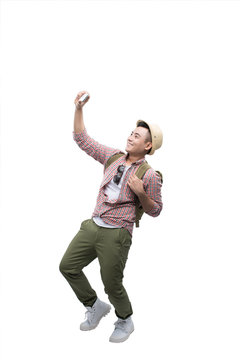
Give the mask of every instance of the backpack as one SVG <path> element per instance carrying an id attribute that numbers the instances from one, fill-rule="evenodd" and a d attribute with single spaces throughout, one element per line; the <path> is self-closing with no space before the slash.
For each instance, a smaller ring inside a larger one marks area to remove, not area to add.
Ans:
<path id="1" fill-rule="evenodd" d="M 139 222 L 143 215 L 144 211 L 137 197 L 136 207 L 135 211 L 136 217 L 135 221 L 136 227 L 139 227 Z M 144 163 L 140 165 L 135 174 L 139 179 L 142 179 L 147 170 L 149 170 L 151 167 L 147 162 L 146 160 Z M 105 165 L 105 170 L 114 162 L 118 159 L 124 155 L 124 153 L 118 153 L 116 154 L 115 154 L 108 159 Z M 161 172 L 155 170 L 156 173 L 160 178 L 161 183 L 163 183 L 163 177 Z"/>

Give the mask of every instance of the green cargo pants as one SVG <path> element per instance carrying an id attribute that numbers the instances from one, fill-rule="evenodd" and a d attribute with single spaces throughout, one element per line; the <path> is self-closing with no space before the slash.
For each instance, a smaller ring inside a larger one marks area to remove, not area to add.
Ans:
<path id="1" fill-rule="evenodd" d="M 119 318 L 125 319 L 132 314 L 132 308 L 126 291 L 122 284 L 123 274 L 127 259 L 129 250 L 132 242 L 131 235 L 127 229 L 123 228 L 106 228 L 96 225 L 92 218 L 82 222 L 80 229 L 68 247 L 60 263 L 60 270 L 63 275 L 71 286 L 77 297 L 84 306 L 92 306 L 97 298 L 96 292 L 92 288 L 82 270 L 86 266 L 98 257 L 100 267 L 101 277 L 104 285 L 104 289 L 112 305 L 114 306 L 116 314 Z"/>

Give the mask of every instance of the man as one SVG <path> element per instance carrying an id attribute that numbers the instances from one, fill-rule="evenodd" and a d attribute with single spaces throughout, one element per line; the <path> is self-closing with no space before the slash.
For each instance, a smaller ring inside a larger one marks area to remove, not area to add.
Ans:
<path id="1" fill-rule="evenodd" d="M 100 187 L 96 205 L 91 219 L 83 221 L 79 230 L 67 249 L 60 264 L 60 271 L 67 280 L 80 301 L 87 308 L 86 319 L 79 327 L 84 331 L 95 329 L 102 318 L 110 311 L 111 306 L 101 301 L 90 285 L 82 269 L 98 257 L 104 289 L 111 303 L 114 307 L 118 319 L 115 323 L 115 328 L 109 340 L 113 342 L 124 342 L 134 330 L 134 326 L 131 316 L 133 312 L 131 304 L 126 291 L 122 284 L 123 274 L 132 240 L 132 235 L 135 218 L 135 209 L 137 197 L 143 209 L 149 215 L 155 217 L 159 215 L 162 209 L 161 190 L 161 182 L 159 177 L 153 169 L 148 169 L 141 180 L 135 174 L 140 165 L 144 163 L 146 153 L 152 155 L 162 144 L 162 133 L 157 125 L 149 125 L 145 122 L 139 120 L 136 128 L 128 138 L 126 148 L 127 154 L 123 154 L 115 161 L 105 168 L 102 183 Z M 83 107 L 90 98 L 81 103 L 80 98 L 87 92 L 83 91 L 78 93 L 74 102 L 76 107 L 75 112 L 73 137 L 79 147 L 103 165 L 115 154 L 122 152 L 100 144 L 88 135 L 83 120 Z"/>

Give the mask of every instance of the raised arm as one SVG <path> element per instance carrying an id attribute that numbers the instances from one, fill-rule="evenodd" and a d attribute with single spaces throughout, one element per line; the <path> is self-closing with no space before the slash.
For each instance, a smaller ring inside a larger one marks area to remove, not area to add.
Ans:
<path id="1" fill-rule="evenodd" d="M 85 91 L 80 91 L 77 95 L 74 102 L 76 107 L 75 111 L 74 120 L 74 126 L 73 137 L 75 141 L 81 149 L 96 160 L 103 164 L 105 164 L 109 157 L 117 153 L 121 152 L 121 150 L 109 147 L 99 143 L 95 140 L 89 136 L 86 130 L 83 119 L 83 112 L 82 108 L 86 103 L 89 100 L 90 96 L 88 98 L 84 103 L 78 102 L 82 95 L 86 94 L 90 95 Z"/>
<path id="2" fill-rule="evenodd" d="M 83 111 L 82 109 L 83 107 L 87 102 L 90 98 L 90 96 L 86 91 L 82 91 L 78 93 L 74 101 L 76 108 L 75 107 L 74 122 L 74 132 L 77 133 L 82 133 L 85 128 L 84 122 L 83 119 Z M 85 102 L 79 102 L 79 100 L 84 94 L 88 94 L 89 97 L 87 98 Z"/>

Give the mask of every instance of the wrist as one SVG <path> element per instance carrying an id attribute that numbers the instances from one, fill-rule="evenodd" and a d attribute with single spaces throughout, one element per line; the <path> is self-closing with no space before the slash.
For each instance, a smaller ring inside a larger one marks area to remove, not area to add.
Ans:
<path id="1" fill-rule="evenodd" d="M 76 105 L 75 108 L 75 112 L 80 113 L 78 112 L 82 112 L 82 106 Z"/>
<path id="2" fill-rule="evenodd" d="M 147 195 L 144 189 L 143 189 L 137 193 L 137 196 L 140 198 L 146 198 Z"/>

